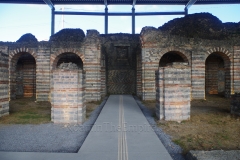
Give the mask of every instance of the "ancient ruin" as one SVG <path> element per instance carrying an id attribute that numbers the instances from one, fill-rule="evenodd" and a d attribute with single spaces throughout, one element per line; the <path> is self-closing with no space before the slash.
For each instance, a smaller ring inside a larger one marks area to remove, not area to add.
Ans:
<path id="1" fill-rule="evenodd" d="M 240 92 L 240 23 L 223 23 L 216 17 L 208 13 L 197 13 L 170 21 L 159 28 L 149 27 L 144 27 L 140 34 L 100 34 L 95 30 L 88 30 L 86 34 L 80 29 L 64 29 L 50 37 L 50 41 L 44 41 L 38 42 L 36 38 L 30 34 L 23 35 L 17 42 L 0 42 L 0 116 L 7 115 L 9 111 L 9 99 L 25 97 L 35 97 L 37 101 L 50 101 L 52 105 L 52 121 L 59 123 L 82 123 L 85 118 L 85 101 L 96 101 L 109 94 L 131 94 L 136 95 L 144 100 L 155 100 L 157 95 L 158 104 L 157 107 L 157 114 L 160 119 L 173 120 L 182 120 L 190 118 L 190 99 L 205 99 L 205 94 L 222 94 L 229 97 L 236 92 Z M 174 104 L 179 97 L 182 103 Z M 154 76 L 157 70 L 157 78 Z M 175 107 L 168 105 L 173 103 Z"/>

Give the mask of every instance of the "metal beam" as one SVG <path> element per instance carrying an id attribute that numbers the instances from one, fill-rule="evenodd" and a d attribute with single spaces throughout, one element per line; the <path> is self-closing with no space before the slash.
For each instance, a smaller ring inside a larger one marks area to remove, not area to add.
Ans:
<path id="1" fill-rule="evenodd" d="M 133 3 L 132 5 L 135 9 L 136 1 L 138 0 L 133 0 Z"/>
<path id="2" fill-rule="evenodd" d="M 107 0 L 104 0 L 104 4 L 106 8 L 108 4 L 107 1 Z"/>
<path id="3" fill-rule="evenodd" d="M 106 6 L 105 11 L 105 27 L 104 25 L 105 29 L 105 34 L 108 34 L 108 8 Z"/>
<path id="4" fill-rule="evenodd" d="M 53 2 L 52 4 L 51 0 L 43 0 L 52 10 L 54 7 Z"/>
<path id="5" fill-rule="evenodd" d="M 135 8 L 133 6 L 132 11 L 132 34 L 135 34 Z"/>
<path id="6" fill-rule="evenodd" d="M 52 8 L 51 22 L 51 35 L 53 35 L 55 31 L 54 32 L 55 28 L 55 8 Z"/>
<path id="7" fill-rule="evenodd" d="M 185 9 L 186 10 L 187 10 L 198 0 L 188 0 L 190 1 L 186 4 Z"/>
<path id="8" fill-rule="evenodd" d="M 54 13 L 57 15 L 81 15 L 98 16 L 105 16 L 106 13 L 102 12 L 65 12 L 67 11 L 63 12 L 57 11 Z M 184 11 L 180 11 L 178 12 L 141 12 L 135 13 L 135 16 L 143 16 L 160 15 L 184 15 L 185 13 Z M 108 16 L 132 16 L 132 15 L 131 11 L 130 13 L 124 12 L 126 13 L 118 13 L 120 12 L 116 13 L 112 12 L 113 13 L 107 13 Z"/>

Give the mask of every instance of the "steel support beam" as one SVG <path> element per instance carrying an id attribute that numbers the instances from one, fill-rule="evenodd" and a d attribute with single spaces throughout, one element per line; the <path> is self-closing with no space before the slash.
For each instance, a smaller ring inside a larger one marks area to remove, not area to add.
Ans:
<path id="1" fill-rule="evenodd" d="M 187 10 L 198 0 L 188 0 L 190 1 L 186 4 L 185 9 L 186 10 Z"/>
<path id="2" fill-rule="evenodd" d="M 133 6 L 132 11 L 132 34 L 135 34 L 135 8 Z"/>
<path id="3" fill-rule="evenodd" d="M 105 34 L 108 34 L 108 8 L 106 6 L 105 11 Z"/>
<path id="4" fill-rule="evenodd" d="M 67 11 L 63 12 L 57 11 L 55 12 L 53 12 L 57 15 L 81 15 L 98 16 L 105 16 L 106 13 L 102 12 L 65 12 Z M 160 15 L 184 15 L 185 13 L 184 11 L 180 11 L 178 12 L 141 12 L 135 13 L 135 16 L 143 16 Z M 109 13 L 106 15 L 111 16 L 132 16 L 132 13 Z"/>
<path id="5" fill-rule="evenodd" d="M 51 35 L 53 35 L 55 31 L 54 32 L 55 28 L 55 8 L 52 8 L 51 19 Z"/>
<path id="6" fill-rule="evenodd" d="M 52 10 L 54 7 L 53 2 L 52 4 L 51 0 L 43 0 Z"/>

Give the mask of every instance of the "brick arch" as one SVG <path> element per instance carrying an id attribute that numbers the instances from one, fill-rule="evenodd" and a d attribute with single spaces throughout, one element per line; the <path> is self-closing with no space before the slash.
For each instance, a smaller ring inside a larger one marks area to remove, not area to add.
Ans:
<path id="1" fill-rule="evenodd" d="M 229 97 L 231 95 L 232 89 L 232 76 L 231 72 L 232 68 L 231 64 L 232 58 L 232 54 L 227 50 L 223 48 L 219 47 L 215 47 L 215 48 L 210 49 L 206 52 L 205 57 L 205 65 L 206 65 L 206 61 L 208 57 L 212 54 L 216 54 L 220 56 L 223 59 L 224 63 L 224 68 L 226 69 L 225 76 L 225 97 Z M 205 75 L 206 73 L 206 67 L 205 68 Z M 206 82 L 206 77 L 205 80 Z"/>
<path id="2" fill-rule="evenodd" d="M 232 54 L 227 50 L 223 48 L 219 47 L 215 47 L 215 48 L 210 49 L 206 52 L 205 57 L 205 63 L 206 61 L 206 60 L 209 56 L 210 55 L 213 53 L 215 53 L 221 56 L 224 61 L 224 65 L 227 66 L 231 67 L 230 66 L 230 63 L 232 58 Z"/>
<path id="3" fill-rule="evenodd" d="M 36 63 L 37 61 L 37 52 L 36 54 L 33 50 L 26 48 L 18 48 L 14 50 L 14 51 L 9 54 L 9 69 L 11 73 L 12 68 L 13 70 L 15 66 L 16 67 L 17 62 L 19 58 L 22 55 L 26 53 L 28 53 L 34 57 Z"/>
<path id="4" fill-rule="evenodd" d="M 73 53 L 79 56 L 83 63 L 83 67 L 85 63 L 85 59 L 84 54 L 83 55 L 80 51 L 73 49 L 62 49 L 57 52 L 51 55 L 50 62 L 50 68 L 51 70 L 55 68 L 56 65 L 57 67 L 57 63 L 60 58 L 60 55 L 66 53 Z"/>
<path id="5" fill-rule="evenodd" d="M 159 53 L 159 57 L 157 57 L 157 60 L 159 63 L 163 55 L 169 52 L 175 52 L 180 56 L 183 58 L 184 62 L 189 62 L 187 63 L 191 64 L 191 59 L 190 55 L 189 55 L 185 53 L 187 51 L 177 48 L 171 47 L 163 50 Z"/>
<path id="6" fill-rule="evenodd" d="M 19 59 L 22 55 L 28 53 L 26 54 L 30 54 L 34 59 L 37 67 L 37 53 L 30 49 L 26 48 L 18 48 L 14 50 L 15 51 L 10 52 L 9 57 L 9 88 L 10 98 L 12 99 L 17 97 L 15 97 L 15 93 L 16 81 L 15 82 L 16 75 L 16 71 L 17 63 Z"/>

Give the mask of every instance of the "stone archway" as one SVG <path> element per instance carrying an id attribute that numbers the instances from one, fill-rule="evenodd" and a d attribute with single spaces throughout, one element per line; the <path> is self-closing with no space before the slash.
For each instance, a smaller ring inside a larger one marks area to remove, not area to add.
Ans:
<path id="1" fill-rule="evenodd" d="M 159 63 L 159 67 L 165 67 L 165 66 L 174 62 L 182 62 L 189 63 L 188 59 L 183 53 L 176 51 L 170 51 L 164 54 L 163 55 L 160 60 Z"/>
<path id="2" fill-rule="evenodd" d="M 82 63 L 82 70 L 83 68 L 84 63 L 85 65 L 85 60 L 84 55 L 79 52 L 78 50 L 70 49 L 62 49 L 57 52 L 51 55 L 50 62 L 50 70 L 55 69 L 58 65 L 59 60 L 62 58 L 63 59 L 59 62 L 64 61 L 69 61 L 70 58 L 71 57 L 74 57 L 75 54 L 75 58 L 77 58 L 77 59 L 74 60 L 74 58 L 71 59 L 73 60 L 70 60 L 71 61 L 74 63 L 74 62 L 80 60 L 78 59 L 79 57 L 81 59 Z M 63 58 L 64 57 L 66 58 Z"/>
<path id="3" fill-rule="evenodd" d="M 24 97 L 32 97 L 36 98 L 36 54 L 33 52 L 27 52 L 27 48 L 26 50 L 18 50 L 21 52 L 10 53 L 10 54 L 12 58 L 9 59 L 9 90 L 10 98 L 12 99 Z"/>
<path id="4" fill-rule="evenodd" d="M 83 123 L 85 119 L 85 113 L 86 109 L 85 102 L 85 74 L 83 70 L 83 62 L 81 58 L 77 54 L 68 52 L 57 55 L 52 64 L 51 93 L 51 107 L 52 105 L 51 114 L 51 120 L 55 123 Z"/>
<path id="5" fill-rule="evenodd" d="M 230 57 L 224 53 L 222 52 L 217 51 L 213 52 L 206 57 L 205 64 L 205 94 L 221 94 L 225 96 L 225 97 L 229 97 L 231 94 L 231 64 Z"/>

